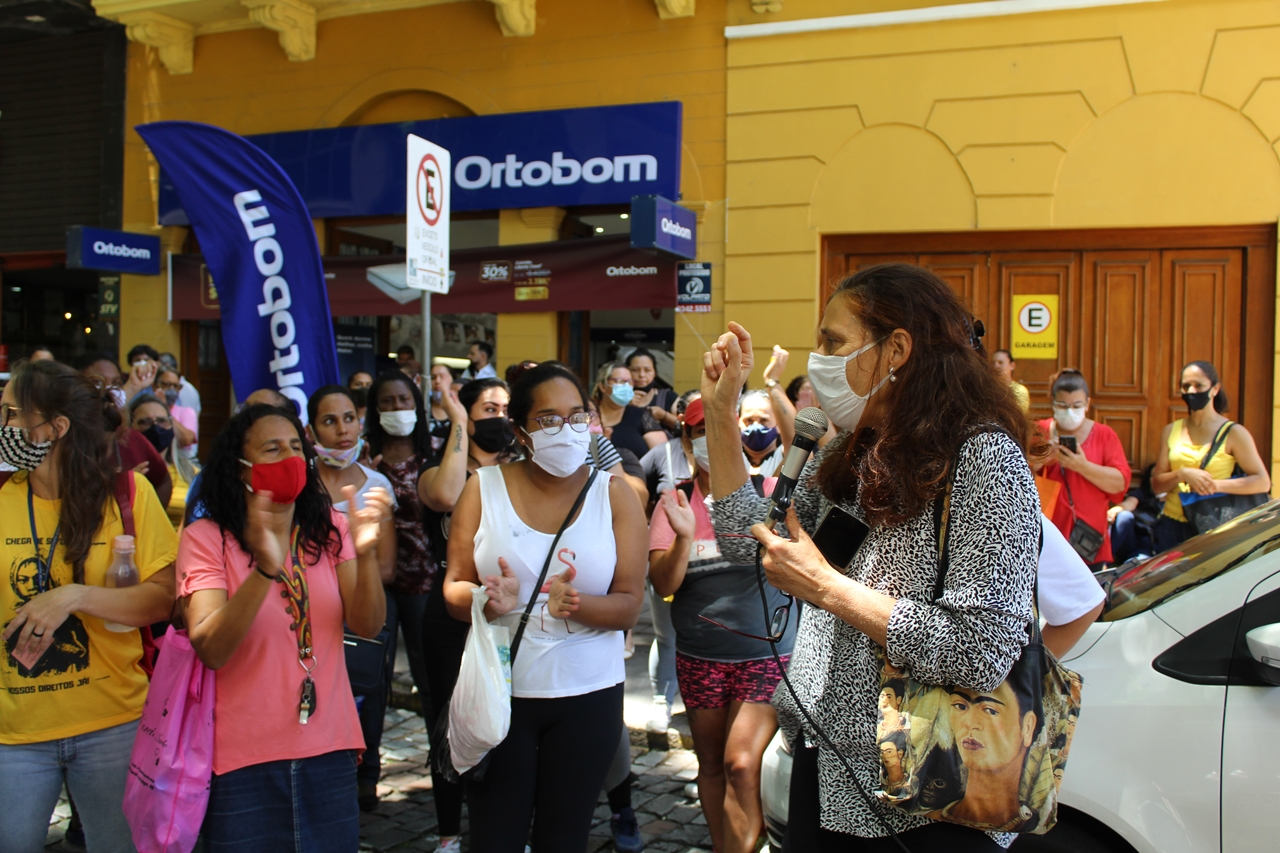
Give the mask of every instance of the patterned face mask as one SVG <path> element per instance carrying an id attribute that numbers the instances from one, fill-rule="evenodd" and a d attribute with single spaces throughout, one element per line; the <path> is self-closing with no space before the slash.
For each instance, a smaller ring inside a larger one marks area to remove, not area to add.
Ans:
<path id="1" fill-rule="evenodd" d="M 2 426 L 0 430 L 0 461 L 20 470 L 32 471 L 39 467 L 50 451 L 53 444 L 52 440 L 37 444 L 30 443 L 27 438 L 27 429 L 15 426 Z"/>

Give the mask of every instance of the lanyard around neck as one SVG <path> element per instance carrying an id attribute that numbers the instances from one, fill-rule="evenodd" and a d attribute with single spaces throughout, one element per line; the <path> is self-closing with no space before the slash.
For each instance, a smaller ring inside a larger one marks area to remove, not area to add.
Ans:
<path id="1" fill-rule="evenodd" d="M 60 519 L 51 540 L 47 560 L 41 558 L 34 509 L 33 487 L 28 477 L 28 503 L 29 517 L 33 548 L 37 564 L 37 590 L 39 594 L 49 590 L 51 583 L 51 569 L 60 534 L 61 523 Z"/>
<path id="2" fill-rule="evenodd" d="M 312 629 L 310 614 L 309 585 L 306 575 L 299 544 L 299 529 L 295 527 L 292 537 L 290 555 L 291 559 L 278 575 L 285 588 L 280 595 L 287 600 L 289 613 L 292 619 L 291 628 L 296 634 L 298 650 L 298 659 L 303 669 L 309 673 L 316 662 L 313 652 Z M 307 660 L 312 660 L 312 665 L 308 667 Z"/>

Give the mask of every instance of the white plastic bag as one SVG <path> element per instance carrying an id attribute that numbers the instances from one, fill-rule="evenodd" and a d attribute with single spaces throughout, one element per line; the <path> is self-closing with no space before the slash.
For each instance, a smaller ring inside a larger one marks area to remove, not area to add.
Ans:
<path id="1" fill-rule="evenodd" d="M 507 627 L 490 624 L 483 611 L 489 599 L 483 588 L 474 588 L 472 592 L 472 625 L 466 641 L 458 679 L 450 702 L 448 738 L 452 763 L 459 774 L 465 773 L 478 764 L 488 752 L 504 740 L 509 730 L 511 709 L 510 631 Z"/>

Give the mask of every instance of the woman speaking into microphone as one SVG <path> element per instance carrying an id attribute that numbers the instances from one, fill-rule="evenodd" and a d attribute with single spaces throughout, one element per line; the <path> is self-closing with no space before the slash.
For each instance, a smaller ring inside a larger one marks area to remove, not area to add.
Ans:
<path id="1" fill-rule="evenodd" d="M 702 385 L 711 465 L 712 519 L 726 560 L 753 563 L 759 539 L 765 572 L 773 586 L 806 602 L 789 667 L 789 684 L 778 688 L 773 700 L 794 755 L 786 850 L 811 852 L 899 850 L 889 836 L 893 830 L 913 853 L 999 850 L 1015 837 L 906 814 L 874 800 L 881 777 L 876 733 L 882 657 L 924 682 L 991 692 L 1004 681 L 1028 642 L 1040 528 L 1037 494 L 1025 454 L 1032 437 L 1030 423 L 985 360 L 969 313 L 945 283 L 919 267 L 896 264 L 871 267 L 841 281 L 825 307 L 807 372 L 821 407 L 841 433 L 805 465 L 786 518 L 786 537 L 763 524 L 771 504 L 751 487 L 743 461 L 734 403 L 754 363 L 750 335 L 736 323 L 705 353 Z M 811 539 L 826 508 L 852 516 L 841 529 L 869 528 L 860 547 L 829 562 Z M 940 598 L 933 595 L 941 558 L 935 513 L 948 490 L 948 567 Z"/>

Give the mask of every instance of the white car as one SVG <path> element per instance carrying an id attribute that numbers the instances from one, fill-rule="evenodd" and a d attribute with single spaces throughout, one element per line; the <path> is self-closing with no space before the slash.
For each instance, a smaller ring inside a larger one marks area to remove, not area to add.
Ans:
<path id="1" fill-rule="evenodd" d="M 1113 572 L 1105 612 L 1072 650 L 1065 662 L 1084 677 L 1082 709 L 1061 790 L 1058 826 L 1043 836 L 1022 835 L 1011 849 L 1016 853 L 1083 851 L 1104 853 L 1260 853 L 1280 850 L 1280 686 L 1280 622 L 1280 501 L 1273 501 L 1151 560 Z M 779 850 L 787 816 L 791 759 L 777 736 L 763 758 L 762 798 L 772 849 Z"/>

